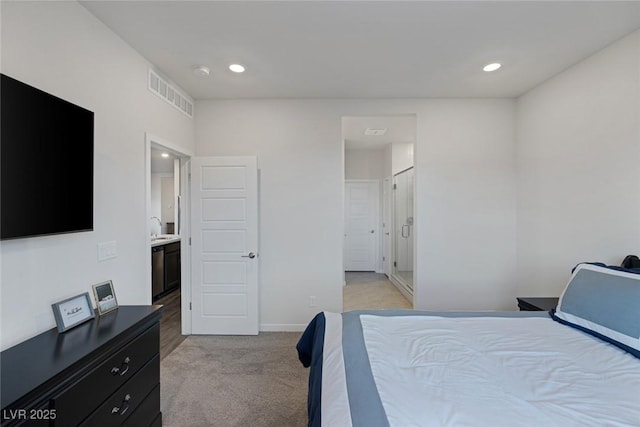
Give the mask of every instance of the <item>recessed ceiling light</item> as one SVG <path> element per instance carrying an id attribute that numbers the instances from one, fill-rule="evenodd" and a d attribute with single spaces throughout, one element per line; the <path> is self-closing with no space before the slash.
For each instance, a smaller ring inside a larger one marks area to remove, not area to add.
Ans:
<path id="1" fill-rule="evenodd" d="M 229 65 L 229 67 L 230 70 L 236 73 L 241 73 L 245 71 L 245 67 L 243 65 L 239 64 L 233 64 Z"/>
<path id="2" fill-rule="evenodd" d="M 164 158 L 168 158 L 169 156 L 169 154 L 165 152 L 161 153 L 161 156 Z"/>
<path id="3" fill-rule="evenodd" d="M 203 65 L 197 65 L 192 68 L 193 72 L 196 76 L 203 77 L 208 77 L 210 73 L 210 69 L 207 67 Z"/>
<path id="4" fill-rule="evenodd" d="M 490 72 L 498 70 L 501 66 L 501 64 L 499 63 L 491 63 L 486 65 L 485 65 L 483 69 L 486 72 Z"/>

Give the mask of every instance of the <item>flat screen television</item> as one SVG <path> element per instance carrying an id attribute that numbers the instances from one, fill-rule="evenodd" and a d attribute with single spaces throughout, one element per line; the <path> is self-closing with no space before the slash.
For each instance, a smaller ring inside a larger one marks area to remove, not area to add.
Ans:
<path id="1" fill-rule="evenodd" d="M 1 240 L 93 230 L 94 118 L 93 112 L 23 83 L 0 73 L 0 236 Z"/>

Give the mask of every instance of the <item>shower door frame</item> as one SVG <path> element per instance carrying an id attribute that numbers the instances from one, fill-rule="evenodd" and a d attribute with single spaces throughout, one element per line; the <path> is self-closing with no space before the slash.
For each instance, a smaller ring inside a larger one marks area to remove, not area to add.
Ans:
<path id="1" fill-rule="evenodd" d="M 391 241 L 391 253 L 390 272 L 389 279 L 409 301 L 413 301 L 413 293 L 415 277 L 415 265 L 412 265 L 412 274 L 411 283 L 407 283 L 402 277 L 396 274 L 397 262 L 397 252 L 398 246 L 397 241 L 398 233 L 396 225 L 397 215 L 397 200 L 396 196 L 397 192 L 397 177 L 400 175 L 409 171 L 413 171 L 411 191 L 414 193 L 415 183 L 415 168 L 412 166 L 393 175 L 392 180 L 391 215 L 391 219 L 393 234 Z M 410 262 L 414 264 L 415 242 L 415 235 L 411 234 L 412 238 L 411 258 Z M 415 194 L 412 194 L 413 201 L 411 216 L 415 220 Z M 413 223 L 408 228 L 413 234 Z"/>

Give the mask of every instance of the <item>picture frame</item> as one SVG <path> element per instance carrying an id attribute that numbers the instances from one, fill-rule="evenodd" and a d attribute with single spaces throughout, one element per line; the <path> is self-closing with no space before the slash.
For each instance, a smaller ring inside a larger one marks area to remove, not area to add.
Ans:
<path id="1" fill-rule="evenodd" d="M 53 313 L 57 324 L 58 332 L 62 333 L 74 327 L 91 319 L 95 318 L 95 312 L 93 308 L 89 291 L 52 304 Z"/>
<path id="2" fill-rule="evenodd" d="M 99 315 L 105 314 L 118 308 L 118 305 L 112 281 L 109 280 L 104 282 L 93 285 L 93 291 L 96 304 Z"/>

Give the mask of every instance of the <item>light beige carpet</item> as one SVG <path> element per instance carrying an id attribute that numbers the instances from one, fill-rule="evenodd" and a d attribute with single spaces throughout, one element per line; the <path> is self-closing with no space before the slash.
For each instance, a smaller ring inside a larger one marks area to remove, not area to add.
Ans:
<path id="1" fill-rule="evenodd" d="M 302 427 L 307 425 L 307 411 L 306 407 L 308 376 L 308 369 L 303 368 L 297 358 L 295 346 L 302 333 L 280 333 L 261 333 L 257 336 L 189 336 L 173 351 L 161 361 L 161 406 L 164 427 Z M 381 274 L 348 272 L 346 276 L 347 284 L 344 288 L 344 310 L 411 308 L 411 303 Z"/>
<path id="2" fill-rule="evenodd" d="M 307 426 L 306 402 L 307 394 L 308 372 L 298 360 L 295 346 L 301 334 L 297 333 L 261 333 L 257 336 L 190 336 L 161 362 L 161 409 L 163 413 L 163 427 L 226 427 L 239 426 L 264 427 Z"/>

